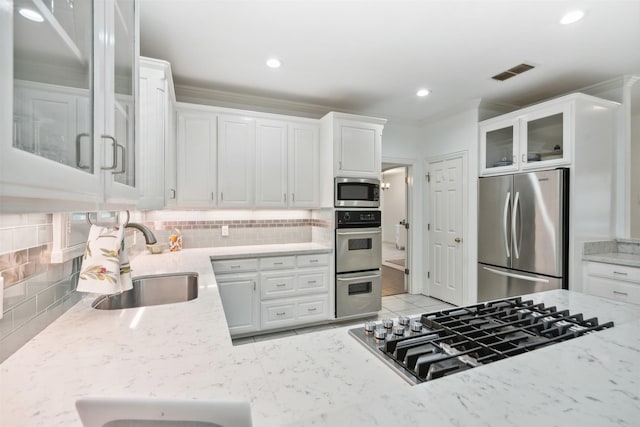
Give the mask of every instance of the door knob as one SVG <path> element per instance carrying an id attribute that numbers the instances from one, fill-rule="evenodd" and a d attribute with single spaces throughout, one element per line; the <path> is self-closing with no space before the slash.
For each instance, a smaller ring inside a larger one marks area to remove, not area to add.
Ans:
<path id="1" fill-rule="evenodd" d="M 459 237 L 457 237 L 453 240 L 457 243 L 459 243 L 463 240 Z"/>

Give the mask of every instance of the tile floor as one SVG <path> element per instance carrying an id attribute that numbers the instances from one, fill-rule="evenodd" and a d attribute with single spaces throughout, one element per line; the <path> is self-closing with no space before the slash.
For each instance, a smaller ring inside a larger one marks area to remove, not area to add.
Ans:
<path id="1" fill-rule="evenodd" d="M 380 320 L 388 318 L 395 318 L 401 316 L 413 316 L 428 312 L 448 309 L 456 306 L 444 302 L 440 300 L 422 295 L 408 294 L 400 294 L 398 295 L 393 295 L 382 298 L 382 309 L 376 317 L 358 319 L 313 326 L 291 330 L 278 332 L 250 337 L 234 339 L 233 344 L 238 345 L 275 339 L 290 336 L 310 333 L 328 329 L 354 325 L 362 325 L 365 320 L 376 319 Z"/>

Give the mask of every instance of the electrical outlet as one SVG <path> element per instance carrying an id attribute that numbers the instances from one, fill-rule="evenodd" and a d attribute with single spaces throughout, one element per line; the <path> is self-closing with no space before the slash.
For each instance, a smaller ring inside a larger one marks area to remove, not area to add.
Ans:
<path id="1" fill-rule="evenodd" d="M 221 233 L 223 237 L 229 236 L 229 227 L 228 225 L 224 225 L 222 226 L 221 227 Z"/>

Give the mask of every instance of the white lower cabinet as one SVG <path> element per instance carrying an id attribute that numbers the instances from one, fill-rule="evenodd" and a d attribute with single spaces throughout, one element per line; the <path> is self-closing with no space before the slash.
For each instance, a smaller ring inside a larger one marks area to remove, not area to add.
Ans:
<path id="1" fill-rule="evenodd" d="M 640 268 L 596 262 L 584 262 L 584 268 L 583 281 L 585 293 L 598 296 L 635 304 L 640 304 Z"/>
<path id="2" fill-rule="evenodd" d="M 225 315 L 231 336 L 254 332 L 260 329 L 259 315 L 257 308 L 259 303 L 257 291 L 257 286 L 258 276 L 256 272 L 251 274 L 225 274 L 217 276 L 217 281 L 220 294 L 223 304 Z"/>
<path id="3" fill-rule="evenodd" d="M 306 324 L 330 319 L 329 302 L 329 254 L 306 254 L 302 255 L 273 256 L 256 258 L 248 258 L 212 261 L 231 336 L 249 335 L 253 332 L 288 327 L 296 327 Z"/>

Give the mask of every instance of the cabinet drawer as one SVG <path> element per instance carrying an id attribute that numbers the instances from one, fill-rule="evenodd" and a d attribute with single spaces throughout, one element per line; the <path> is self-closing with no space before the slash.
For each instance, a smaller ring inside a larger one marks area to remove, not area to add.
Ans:
<path id="1" fill-rule="evenodd" d="M 258 260 L 255 258 L 249 258 L 247 259 L 243 259 L 223 260 L 213 261 L 212 263 L 214 274 L 226 273 L 230 273 L 250 271 L 258 271 Z"/>
<path id="2" fill-rule="evenodd" d="M 315 254 L 311 255 L 299 255 L 297 258 L 297 267 L 306 267 L 321 266 L 328 265 L 329 261 L 329 254 Z"/>
<path id="3" fill-rule="evenodd" d="M 595 262 L 589 262 L 587 265 L 587 274 L 594 276 L 609 278 L 617 280 L 640 283 L 640 268 L 637 268 L 619 265 Z"/>
<path id="4" fill-rule="evenodd" d="M 586 293 L 597 296 L 613 299 L 624 302 L 636 304 L 640 304 L 640 285 L 638 284 L 611 279 L 592 276 L 586 276 L 584 285 Z"/>
<path id="5" fill-rule="evenodd" d="M 293 268 L 295 265 L 295 256 L 285 256 L 281 257 L 272 257 L 260 258 L 260 269 L 263 270 L 281 269 L 288 268 Z"/>
<path id="6" fill-rule="evenodd" d="M 292 301 L 288 303 L 268 304 L 262 303 L 262 316 L 263 326 L 275 326 L 281 322 L 294 321 L 296 313 L 295 305 Z"/>
<path id="7" fill-rule="evenodd" d="M 302 301 L 297 304 L 297 316 L 300 320 L 304 321 L 308 320 L 313 317 L 327 318 L 327 298 L 326 298 L 315 300 Z"/>
<path id="8" fill-rule="evenodd" d="M 324 291 L 328 289 L 328 279 L 327 281 L 328 274 L 326 270 L 314 270 L 307 272 L 302 271 L 298 274 L 297 279 L 297 289 L 301 291 L 311 292 L 312 291 Z"/>
<path id="9" fill-rule="evenodd" d="M 261 274 L 261 294 L 262 298 L 276 298 L 290 296 L 295 293 L 295 282 L 296 276 L 291 272 L 288 274 Z"/>

